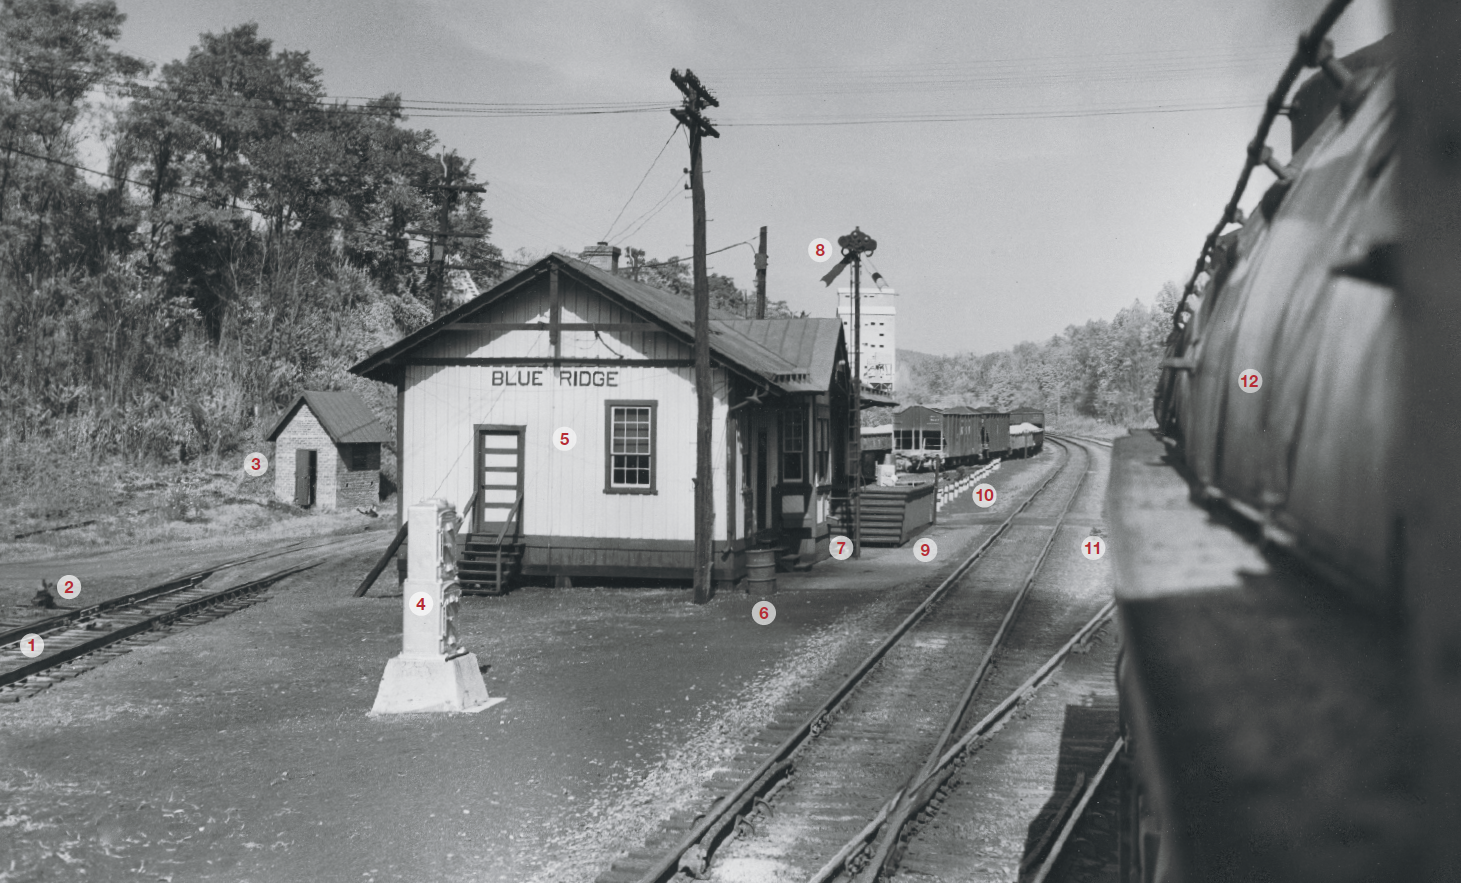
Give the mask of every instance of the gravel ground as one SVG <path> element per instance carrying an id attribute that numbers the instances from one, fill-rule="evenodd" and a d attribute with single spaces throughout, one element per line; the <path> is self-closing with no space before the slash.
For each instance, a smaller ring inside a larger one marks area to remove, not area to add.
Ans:
<path id="1" fill-rule="evenodd" d="M 505 598 L 467 598 L 460 628 L 466 642 L 485 665 L 489 692 L 508 701 L 481 714 L 367 718 L 384 664 L 399 648 L 400 596 L 349 597 L 379 548 L 355 552 L 276 586 L 267 602 L 155 642 L 0 712 L 0 857 L 0 880 L 108 880 L 343 881 L 455 879 L 497 881 L 589 879 L 619 852 L 639 842 L 670 813 L 693 804 L 706 781 L 763 728 L 788 697 L 839 676 L 897 615 L 897 608 L 956 559 L 957 550 L 987 528 L 985 514 L 959 519 L 960 502 L 932 533 L 943 547 L 936 565 L 915 565 L 908 549 L 875 550 L 839 571 L 828 561 L 809 574 L 784 575 L 774 624 L 760 627 L 751 620 L 752 597 L 733 592 L 696 607 L 682 589 L 525 588 Z M 1010 500 L 1049 460 L 1004 466 L 999 486 Z"/>

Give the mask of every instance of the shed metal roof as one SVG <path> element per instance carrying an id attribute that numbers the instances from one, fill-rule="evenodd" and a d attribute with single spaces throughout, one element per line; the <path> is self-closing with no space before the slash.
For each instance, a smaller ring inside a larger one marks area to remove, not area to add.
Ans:
<path id="1" fill-rule="evenodd" d="M 333 441 L 338 444 L 379 443 L 389 440 L 387 431 L 360 395 L 352 391 L 304 391 L 289 408 L 266 437 L 267 441 L 275 441 L 303 404 L 307 405 Z"/>
<path id="2" fill-rule="evenodd" d="M 806 375 L 800 382 L 790 380 L 782 386 L 791 392 L 825 392 L 829 388 L 836 363 L 843 329 L 841 321 L 834 318 L 779 318 L 775 319 L 739 319 L 722 321 L 716 324 L 727 330 L 738 332 L 792 363 Z"/>

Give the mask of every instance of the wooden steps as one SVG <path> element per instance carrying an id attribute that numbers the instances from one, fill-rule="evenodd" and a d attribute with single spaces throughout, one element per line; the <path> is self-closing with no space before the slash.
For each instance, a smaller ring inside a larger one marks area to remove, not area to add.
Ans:
<path id="1" fill-rule="evenodd" d="M 507 592 L 514 578 L 519 574 L 523 550 L 522 544 L 508 539 L 499 546 L 496 541 L 496 537 L 483 534 L 467 534 L 461 541 L 457 559 L 458 580 L 464 595 L 501 595 Z"/>

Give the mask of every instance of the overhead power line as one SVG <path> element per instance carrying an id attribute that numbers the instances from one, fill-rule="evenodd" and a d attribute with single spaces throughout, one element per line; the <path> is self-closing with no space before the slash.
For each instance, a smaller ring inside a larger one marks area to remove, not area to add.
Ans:
<path id="1" fill-rule="evenodd" d="M 626 226 L 633 227 L 633 229 L 618 235 L 614 241 L 623 242 L 636 234 L 656 216 L 673 201 L 673 197 L 680 191 L 686 176 L 683 172 L 675 181 L 663 198 L 648 210 Z M 638 226 L 634 226 L 637 222 Z"/>
<path id="2" fill-rule="evenodd" d="M 119 79 L 112 75 L 97 77 L 95 86 L 119 89 L 132 98 L 150 98 L 178 104 L 225 107 L 260 107 L 272 100 L 282 103 L 275 110 L 334 109 L 339 108 L 372 115 L 389 115 L 398 112 L 430 118 L 461 117 L 518 117 L 592 115 L 663 112 L 674 105 L 662 101 L 542 102 L 470 102 L 449 100 L 400 98 L 397 105 L 359 104 L 353 102 L 380 102 L 386 96 L 314 96 L 296 91 L 260 89 L 247 96 L 201 87 L 188 87 L 154 78 Z M 92 76 L 95 72 L 83 68 L 55 67 L 22 64 L 6 59 L 0 59 L 0 67 L 23 74 Z"/>
<path id="3" fill-rule="evenodd" d="M 57 158 L 35 153 L 15 146 L 5 148 L 12 153 L 59 166 L 150 189 L 151 184 L 118 174 L 84 166 Z M 244 211 L 267 219 L 274 217 L 269 213 L 237 200 L 231 201 L 183 190 L 167 190 L 167 195 L 176 196 L 218 208 Z M 388 234 L 357 227 L 352 229 L 350 233 L 393 243 L 397 238 Z"/>
<path id="4" fill-rule="evenodd" d="M 646 171 L 613 221 L 603 237 L 603 241 L 607 242 L 614 227 L 622 217 L 624 212 L 637 194 L 645 181 L 653 170 L 674 136 L 680 130 L 681 124 L 677 122 L 675 126 Z"/>
<path id="5" fill-rule="evenodd" d="M 1176 104 L 1139 106 L 1009 110 L 1001 111 L 938 112 L 895 114 L 874 114 L 864 117 L 824 118 L 808 118 L 785 120 L 730 120 L 720 124 L 726 127 L 793 127 L 883 125 L 923 123 L 1035 119 L 1066 119 L 1091 117 L 1186 113 L 1256 108 L 1264 105 L 1263 100 L 1219 102 L 1200 104 Z"/>
<path id="6" fill-rule="evenodd" d="M 1158 84 L 1262 72 L 1286 57 L 1288 46 L 1260 46 L 1233 52 L 1195 52 L 1178 47 L 1173 49 L 928 62 L 908 65 L 877 64 L 726 69 L 715 74 L 724 93 L 742 98 L 787 96 L 808 99 L 877 94 L 927 94 L 1017 88 L 1074 88 L 1094 84 Z M 98 85 L 110 85 L 132 95 L 185 104 L 226 107 L 267 105 L 270 98 L 279 101 L 281 111 L 342 108 L 361 114 L 402 115 L 423 119 L 579 116 L 664 112 L 671 106 L 661 101 L 481 102 L 398 97 L 398 106 L 379 106 L 379 97 L 302 95 L 296 91 L 261 90 L 250 98 L 168 83 L 157 77 L 121 81 L 108 75 Z M 1057 108 L 1032 106 L 909 113 L 869 111 L 820 119 L 773 117 L 727 121 L 726 125 L 751 126 L 859 125 L 1198 112 L 1257 106 L 1244 99 L 1202 102 L 1177 100 L 1136 106 L 1104 105 Z M 95 75 L 86 69 L 25 64 L 0 58 L 0 66 L 28 73 Z"/>

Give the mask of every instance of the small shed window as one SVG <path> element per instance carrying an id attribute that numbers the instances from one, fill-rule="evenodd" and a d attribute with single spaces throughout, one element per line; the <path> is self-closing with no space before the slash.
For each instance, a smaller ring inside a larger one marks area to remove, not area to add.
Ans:
<path id="1" fill-rule="evenodd" d="M 350 446 L 350 469 L 353 471 L 363 471 L 369 468 L 368 462 L 369 446 L 365 444 L 355 444 Z"/>
<path id="2" fill-rule="evenodd" d="M 782 481 L 805 481 L 804 457 L 806 446 L 806 417 L 801 411 L 791 411 L 784 415 L 782 438 L 783 461 L 782 468 Z"/>
<path id="3" fill-rule="evenodd" d="M 606 493 L 655 493 L 656 453 L 656 419 L 657 402 L 608 402 L 607 407 Z"/>

